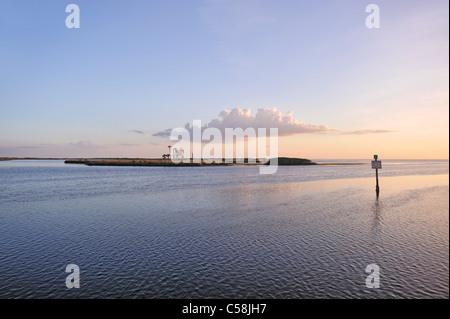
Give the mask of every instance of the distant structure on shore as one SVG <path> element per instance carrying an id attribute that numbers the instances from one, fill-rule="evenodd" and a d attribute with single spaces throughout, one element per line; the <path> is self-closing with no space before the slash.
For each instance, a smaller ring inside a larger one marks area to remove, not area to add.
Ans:
<path id="1" fill-rule="evenodd" d="M 168 147 L 169 151 L 168 154 L 164 154 L 162 155 L 162 159 L 167 160 L 169 160 L 171 157 L 171 147 L 173 147 L 169 145 Z"/>

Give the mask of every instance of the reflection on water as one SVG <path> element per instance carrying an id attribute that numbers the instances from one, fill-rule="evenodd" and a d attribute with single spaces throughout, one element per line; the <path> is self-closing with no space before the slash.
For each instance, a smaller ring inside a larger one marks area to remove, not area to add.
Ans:
<path id="1" fill-rule="evenodd" d="M 382 226 L 383 222 L 382 217 L 383 219 L 382 213 L 383 209 L 381 200 L 378 198 L 376 198 L 372 207 L 373 215 L 373 222 L 372 231 L 374 235 L 374 236 L 379 237 L 379 235 L 381 235 Z"/>
<path id="2" fill-rule="evenodd" d="M 380 176 L 381 195 L 377 201 L 375 194 L 375 179 L 371 169 L 367 175 L 360 167 L 353 171 L 336 167 L 281 167 L 276 175 L 263 177 L 257 174 L 257 169 L 248 167 L 206 168 L 186 168 L 92 167 L 55 165 L 24 166 L 0 165 L 0 232 L 2 236 L 0 243 L 0 297 L 85 298 L 308 298 L 448 298 L 449 207 L 448 168 L 439 163 L 426 169 L 440 174 L 403 176 L 401 168 Z M 77 291 L 65 289 L 65 266 L 70 263 L 76 263 L 81 269 L 81 288 Z M 371 290 L 365 287 L 365 267 L 373 262 L 381 268 L 381 289 Z M 423 165 L 419 165 L 415 173 L 424 171 Z"/>

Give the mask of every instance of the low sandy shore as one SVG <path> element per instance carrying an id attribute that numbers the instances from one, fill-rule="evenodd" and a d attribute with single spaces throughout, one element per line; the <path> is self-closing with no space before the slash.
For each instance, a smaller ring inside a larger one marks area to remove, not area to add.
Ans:
<path id="1" fill-rule="evenodd" d="M 90 166 L 217 166 L 256 165 L 266 165 L 270 163 L 262 163 L 257 160 L 252 161 L 247 158 L 240 161 L 233 159 L 232 161 L 224 159 L 210 163 L 208 163 L 202 160 L 196 160 L 188 159 L 184 160 L 180 163 L 175 163 L 168 159 L 142 159 L 137 158 L 133 159 L 112 159 L 104 158 L 102 159 L 69 159 L 64 162 L 67 164 L 82 164 Z M 278 165 L 282 166 L 285 165 L 315 165 L 317 164 L 308 159 L 279 157 L 278 160 Z"/>
<path id="2" fill-rule="evenodd" d="M 371 163 L 369 163 L 316 163 L 316 165 L 367 165 Z"/>

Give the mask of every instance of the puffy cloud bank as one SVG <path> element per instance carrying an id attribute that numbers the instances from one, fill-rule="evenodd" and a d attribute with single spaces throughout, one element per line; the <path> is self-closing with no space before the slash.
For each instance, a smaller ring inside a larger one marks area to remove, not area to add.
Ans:
<path id="1" fill-rule="evenodd" d="M 220 119 L 214 119 L 202 127 L 202 129 L 211 128 L 217 128 L 224 134 L 226 128 L 243 128 L 241 129 L 253 128 L 256 130 L 259 128 L 278 128 L 278 136 L 285 136 L 310 133 L 322 133 L 332 131 L 334 130 L 325 125 L 318 125 L 301 123 L 293 117 L 293 112 L 289 111 L 285 115 L 274 107 L 272 108 L 259 108 L 254 116 L 251 114 L 251 109 L 245 109 L 235 108 L 230 111 L 226 109 L 219 114 Z M 167 129 L 152 135 L 155 136 L 165 137 L 170 136 L 171 129 Z M 192 133 L 192 128 L 189 122 L 185 127 L 187 129 Z"/>

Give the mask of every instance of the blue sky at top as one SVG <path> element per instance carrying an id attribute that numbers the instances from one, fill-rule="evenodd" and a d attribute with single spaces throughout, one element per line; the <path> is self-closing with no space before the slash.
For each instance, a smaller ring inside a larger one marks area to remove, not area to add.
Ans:
<path id="1" fill-rule="evenodd" d="M 129 144 L 146 145 L 141 156 L 160 152 L 158 138 L 133 134 L 132 130 L 140 130 L 150 134 L 197 119 L 207 122 L 216 117 L 222 110 L 236 107 L 252 109 L 274 107 L 282 112 L 293 111 L 296 119 L 302 122 L 327 125 L 342 131 L 386 129 L 399 132 L 398 137 L 403 141 L 417 140 L 416 132 L 425 132 L 426 139 L 448 143 L 448 115 L 448 1 L 368 1 L 230 0 L 202 1 L 198 0 L 130 1 L 17 1 L 1 0 L 0 16 L 0 156 L 45 156 L 41 146 L 53 156 L 73 156 L 77 152 L 57 148 L 88 140 L 100 146 Z M 368 30 L 365 25 L 365 6 L 373 2 L 381 8 L 381 28 Z M 65 6 L 70 3 L 78 4 L 81 12 L 81 29 L 67 29 L 65 25 Z M 319 136 L 297 137 L 315 142 Z M 326 148 L 330 141 L 320 140 Z M 348 157 L 359 156 L 349 151 Z"/>

